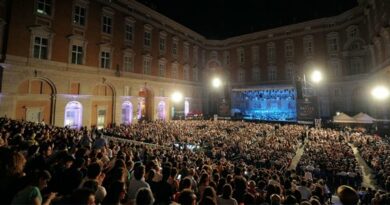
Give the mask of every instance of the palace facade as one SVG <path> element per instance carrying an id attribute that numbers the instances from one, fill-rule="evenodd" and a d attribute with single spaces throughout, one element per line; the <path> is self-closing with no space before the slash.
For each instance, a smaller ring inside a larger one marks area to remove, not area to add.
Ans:
<path id="1" fill-rule="evenodd" d="M 32 121 L 41 121 L 60 126 L 107 126 L 111 124 L 132 123 L 141 118 L 152 120 L 170 120 L 180 109 L 185 115 L 193 113 L 212 114 L 215 110 L 215 103 L 222 99 L 229 101 L 231 89 L 272 85 L 293 85 L 297 76 L 305 76 L 315 67 L 325 72 L 326 80 L 315 88 L 319 97 L 322 117 L 329 117 L 340 111 L 348 113 L 366 112 L 379 117 L 387 117 L 387 107 L 373 102 L 369 96 L 371 86 L 379 82 L 387 83 L 390 75 L 390 2 L 385 0 L 360 0 L 358 6 L 339 15 L 257 32 L 220 40 L 211 40 L 133 0 L 0 0 L 0 92 L 0 115 Z M 220 76 L 224 82 L 222 90 L 214 90 L 209 86 L 210 78 Z M 173 103 L 170 96 L 176 91 L 183 93 L 184 98 L 180 105 Z"/>

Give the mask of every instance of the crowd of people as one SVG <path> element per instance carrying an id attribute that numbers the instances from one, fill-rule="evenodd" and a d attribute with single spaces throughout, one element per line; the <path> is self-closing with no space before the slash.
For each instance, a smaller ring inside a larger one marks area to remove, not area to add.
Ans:
<path id="1" fill-rule="evenodd" d="M 219 204 L 328 204 L 330 192 L 326 178 L 317 175 L 312 171 L 314 177 L 300 174 L 300 170 L 288 169 L 295 154 L 306 138 L 305 152 L 317 149 L 324 145 L 338 156 L 336 160 L 329 155 L 325 158 L 315 153 L 307 159 L 303 156 L 301 160 L 315 163 L 301 166 L 312 165 L 315 169 L 321 160 L 330 160 L 332 166 L 339 170 L 352 170 L 356 168 L 355 161 L 349 159 L 352 155 L 344 145 L 349 139 L 341 139 L 323 130 L 311 130 L 306 137 L 306 127 L 299 125 L 286 125 L 222 121 L 179 121 L 140 123 L 127 126 L 121 126 L 100 130 L 83 128 L 78 130 L 9 119 L 0 117 L 0 203 L 10 204 L 146 204 Z M 354 188 L 357 184 L 339 186 L 336 192 L 342 204 L 356 204 L 359 199 L 367 204 L 387 204 L 390 196 L 384 192 L 372 190 L 363 200 Z M 347 162 L 342 163 L 341 155 L 346 155 Z M 108 141 L 103 135 L 114 136 Z M 322 141 L 333 141 L 330 145 Z M 323 140 L 320 136 L 329 136 Z M 334 150 L 328 146 L 335 146 Z M 142 143 L 131 143 L 137 141 Z"/>
<path id="2" fill-rule="evenodd" d="M 390 192 L 390 145 L 382 138 L 376 135 L 367 135 L 360 133 L 354 133 L 354 145 L 357 146 L 360 153 L 362 157 L 371 168 L 372 168 L 379 186 L 383 187 L 386 191 Z"/>
<path id="3" fill-rule="evenodd" d="M 301 173 L 308 171 L 317 178 L 325 179 L 332 187 L 336 187 L 342 184 L 346 184 L 355 187 L 360 187 L 362 180 L 361 172 L 353 152 L 349 144 L 349 140 L 345 133 L 330 129 L 312 129 L 308 134 L 308 136 L 304 152 L 299 164 L 298 168 Z M 306 177 L 312 177 L 311 175 Z"/>

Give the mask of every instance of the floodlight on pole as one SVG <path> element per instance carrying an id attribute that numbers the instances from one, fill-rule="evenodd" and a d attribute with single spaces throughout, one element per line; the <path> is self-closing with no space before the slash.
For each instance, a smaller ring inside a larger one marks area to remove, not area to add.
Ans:
<path id="1" fill-rule="evenodd" d="M 182 101 L 183 100 L 183 96 L 181 92 L 176 91 L 172 94 L 171 98 L 173 102 L 177 103 Z"/>
<path id="2" fill-rule="evenodd" d="M 322 73 L 318 70 L 314 70 L 311 74 L 311 81 L 314 83 L 319 83 L 321 82 L 323 78 Z"/>
<path id="3" fill-rule="evenodd" d="M 382 85 L 380 85 L 375 87 L 374 87 L 371 92 L 372 96 L 377 100 L 383 100 L 387 99 L 390 95 L 389 89 L 386 87 Z"/>
<path id="4" fill-rule="evenodd" d="M 212 82 L 212 86 L 215 88 L 217 88 L 221 86 L 222 84 L 222 80 L 221 82 L 220 78 L 217 77 L 213 79 Z"/>

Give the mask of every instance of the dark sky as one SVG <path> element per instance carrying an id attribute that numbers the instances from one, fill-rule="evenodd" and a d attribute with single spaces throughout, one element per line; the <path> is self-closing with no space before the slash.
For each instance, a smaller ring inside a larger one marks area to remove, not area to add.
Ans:
<path id="1" fill-rule="evenodd" d="M 181 24 L 186 26 L 210 39 L 221 39 L 262 30 L 318 18 L 331 16 L 339 14 L 357 5 L 357 0 L 136 0 L 146 5 Z"/>

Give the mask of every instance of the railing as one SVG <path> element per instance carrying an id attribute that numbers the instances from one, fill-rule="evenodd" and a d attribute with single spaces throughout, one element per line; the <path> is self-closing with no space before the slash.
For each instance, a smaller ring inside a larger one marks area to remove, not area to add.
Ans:
<path id="1" fill-rule="evenodd" d="M 130 143 L 136 145 L 144 145 L 156 148 L 169 148 L 166 146 L 159 145 L 157 144 L 147 143 L 139 141 L 133 140 L 117 137 L 110 136 L 104 135 L 103 137 L 108 140 L 110 140 L 116 142 Z"/>

